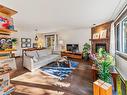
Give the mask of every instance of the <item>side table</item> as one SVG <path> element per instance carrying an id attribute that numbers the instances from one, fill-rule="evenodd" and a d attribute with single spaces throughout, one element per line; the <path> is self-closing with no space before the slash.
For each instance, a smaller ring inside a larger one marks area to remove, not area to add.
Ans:
<path id="1" fill-rule="evenodd" d="M 110 71 L 112 78 L 114 86 L 114 89 L 116 92 L 117 88 L 116 83 L 117 85 L 116 80 L 118 75 L 117 71 L 111 70 Z M 97 80 L 98 76 L 98 70 L 96 66 L 95 68 L 94 64 L 91 69 L 92 69 L 92 72 L 93 82 Z"/>

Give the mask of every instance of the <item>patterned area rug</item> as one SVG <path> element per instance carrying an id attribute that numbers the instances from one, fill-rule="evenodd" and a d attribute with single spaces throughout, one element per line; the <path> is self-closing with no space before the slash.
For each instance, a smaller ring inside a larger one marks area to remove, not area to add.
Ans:
<path id="1" fill-rule="evenodd" d="M 72 71 L 74 69 L 78 66 L 79 63 L 74 61 L 69 61 L 70 67 L 68 67 L 64 64 L 66 63 L 60 64 L 58 67 L 56 63 L 52 63 L 52 64 L 48 66 L 42 67 L 40 69 L 42 72 L 52 76 L 61 80 L 65 79 Z"/>

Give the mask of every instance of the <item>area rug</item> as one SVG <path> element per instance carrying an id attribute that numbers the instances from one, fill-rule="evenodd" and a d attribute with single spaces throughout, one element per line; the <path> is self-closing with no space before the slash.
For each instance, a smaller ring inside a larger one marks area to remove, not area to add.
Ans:
<path id="1" fill-rule="evenodd" d="M 53 63 L 49 66 L 41 67 L 40 70 L 44 73 L 59 79 L 62 80 L 66 78 L 73 70 L 74 69 L 78 66 L 79 63 L 74 61 L 69 61 L 69 64 L 71 64 L 71 67 L 70 68 L 65 66 L 64 64 L 59 66 L 58 67 L 56 63 Z"/>

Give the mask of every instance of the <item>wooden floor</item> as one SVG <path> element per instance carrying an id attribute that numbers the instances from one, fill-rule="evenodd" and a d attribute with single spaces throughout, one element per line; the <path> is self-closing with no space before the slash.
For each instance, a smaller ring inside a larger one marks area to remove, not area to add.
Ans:
<path id="1" fill-rule="evenodd" d="M 58 81 L 62 84 L 60 85 L 50 85 L 52 84 L 48 83 L 48 81 L 44 83 L 46 84 L 45 85 L 40 83 L 40 84 L 29 82 L 22 82 L 21 80 L 17 81 L 11 81 L 12 83 L 16 85 L 16 90 L 14 94 L 15 95 L 93 95 L 92 88 L 92 79 L 91 66 L 87 64 L 89 63 L 87 62 L 78 61 L 80 62 L 79 67 L 75 69 L 66 79 L 61 81 L 60 80 Z M 27 69 L 23 68 L 21 58 L 17 58 L 16 61 L 18 68 L 17 70 L 11 73 L 11 78 L 14 78 L 21 75 L 30 72 Z M 46 78 L 43 78 L 41 77 L 44 77 L 44 74 L 37 74 L 39 75 L 36 79 L 37 83 L 41 78 L 43 79 L 41 80 L 46 80 Z M 35 80 L 34 76 L 31 78 Z M 53 83 L 55 81 L 53 80 L 52 80 Z M 39 73 L 38 71 L 37 73 Z M 40 79 L 39 78 L 40 75 Z M 38 77 L 38 81 L 37 79 Z M 51 83 L 51 79 L 50 81 Z"/>

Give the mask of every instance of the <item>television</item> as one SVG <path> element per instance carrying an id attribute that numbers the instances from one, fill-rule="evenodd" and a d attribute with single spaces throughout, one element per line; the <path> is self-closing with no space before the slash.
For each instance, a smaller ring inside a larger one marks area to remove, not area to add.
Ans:
<path id="1" fill-rule="evenodd" d="M 79 52 L 79 45 L 77 44 L 67 44 L 66 47 L 67 47 L 67 51 L 75 52 Z"/>

